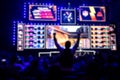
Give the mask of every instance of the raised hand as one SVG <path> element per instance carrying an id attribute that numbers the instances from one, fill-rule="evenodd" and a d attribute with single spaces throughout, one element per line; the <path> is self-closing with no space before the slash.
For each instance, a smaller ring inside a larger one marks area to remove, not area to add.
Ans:
<path id="1" fill-rule="evenodd" d="M 53 33 L 54 36 L 56 36 L 56 33 Z"/>

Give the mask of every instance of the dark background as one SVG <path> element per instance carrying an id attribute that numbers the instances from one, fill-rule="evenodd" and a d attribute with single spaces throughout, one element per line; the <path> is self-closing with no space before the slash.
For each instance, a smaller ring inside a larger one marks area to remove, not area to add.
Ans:
<path id="1" fill-rule="evenodd" d="M 120 40 L 119 35 L 120 31 L 118 30 L 120 26 L 120 0 L 0 0 L 0 49 L 3 50 L 9 50 L 7 51 L 15 49 L 16 46 L 13 46 L 12 43 L 12 27 L 13 23 L 12 25 L 13 20 L 18 20 L 23 18 L 23 5 L 25 1 L 28 2 L 30 1 L 31 2 L 50 3 L 48 2 L 52 3 L 57 4 L 55 5 L 66 7 L 70 1 L 71 4 L 71 7 L 77 7 L 84 4 L 94 6 L 95 4 L 95 6 L 99 5 L 97 6 L 103 5 L 107 7 L 107 22 L 115 24 L 117 29 L 116 32 L 117 36 L 117 40 L 118 48 L 120 44 Z"/>

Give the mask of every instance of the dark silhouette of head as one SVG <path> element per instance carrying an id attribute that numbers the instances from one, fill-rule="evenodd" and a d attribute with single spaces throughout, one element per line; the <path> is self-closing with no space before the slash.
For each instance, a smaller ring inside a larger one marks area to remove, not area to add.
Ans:
<path id="1" fill-rule="evenodd" d="M 71 45 L 71 42 L 70 41 L 66 41 L 65 46 L 66 49 L 69 49 Z"/>

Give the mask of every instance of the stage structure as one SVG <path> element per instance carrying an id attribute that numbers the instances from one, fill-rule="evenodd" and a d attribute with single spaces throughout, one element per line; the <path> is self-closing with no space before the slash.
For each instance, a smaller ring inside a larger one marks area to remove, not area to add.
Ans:
<path id="1" fill-rule="evenodd" d="M 60 45 L 61 45 L 63 48 L 66 40 L 70 40 L 73 47 L 74 43 L 75 44 L 77 37 L 77 33 L 80 32 L 81 34 L 80 43 L 78 49 L 80 48 L 80 50 L 86 49 L 87 50 L 102 49 L 117 50 L 116 45 L 116 35 L 114 29 L 115 31 L 115 25 L 113 24 L 108 24 L 104 25 L 104 24 L 106 21 L 106 10 L 105 6 L 79 6 L 75 8 L 72 8 L 60 7 L 54 4 L 30 3 L 25 3 L 24 6 L 24 11 L 23 20 L 21 21 L 14 21 L 14 27 L 17 28 L 17 51 L 22 51 L 30 49 L 56 49 L 53 39 L 53 33 L 56 33 L 56 36 Z M 99 23 L 102 25 L 98 25 L 94 24 L 92 25 L 88 23 L 90 22 Z M 81 25 L 81 23 L 84 22 L 88 24 L 85 24 Z M 103 22 L 103 26 L 102 24 Z"/>

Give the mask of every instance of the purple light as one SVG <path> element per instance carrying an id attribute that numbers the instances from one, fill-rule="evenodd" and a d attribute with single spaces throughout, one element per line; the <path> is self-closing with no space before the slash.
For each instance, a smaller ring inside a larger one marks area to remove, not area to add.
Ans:
<path id="1" fill-rule="evenodd" d="M 25 18 L 26 18 L 26 15 L 22 16 Z"/>
<path id="2" fill-rule="evenodd" d="M 83 6 L 85 6 L 85 3 L 83 3 Z"/>
<path id="3" fill-rule="evenodd" d="M 51 5 L 50 2 L 49 5 Z"/>
<path id="4" fill-rule="evenodd" d="M 16 28 L 14 24 L 13 29 L 15 29 Z"/>
<path id="5" fill-rule="evenodd" d="M 15 32 L 12 33 L 15 34 Z"/>
<path id="6" fill-rule="evenodd" d="M 47 3 L 44 5 L 49 5 Z"/>
<path id="7" fill-rule="evenodd" d="M 24 8 L 26 8 L 26 5 L 24 5 Z"/>
<path id="8" fill-rule="evenodd" d="M 14 29 L 13 31 L 15 32 L 17 30 Z"/>
<path id="9" fill-rule="evenodd" d="M 29 1 L 28 4 L 31 4 Z"/>
<path id="10" fill-rule="evenodd" d="M 26 3 L 27 2 L 23 3 L 26 4 Z"/>
<path id="11" fill-rule="evenodd" d="M 23 14 L 26 15 L 26 13 Z"/>
<path id="12" fill-rule="evenodd" d="M 15 37 L 12 38 L 15 40 Z"/>
<path id="13" fill-rule="evenodd" d="M 35 5 L 38 5 L 38 3 L 35 3 Z"/>
<path id="14" fill-rule="evenodd" d="M 16 22 L 17 21 L 13 21 L 14 25 Z"/>

